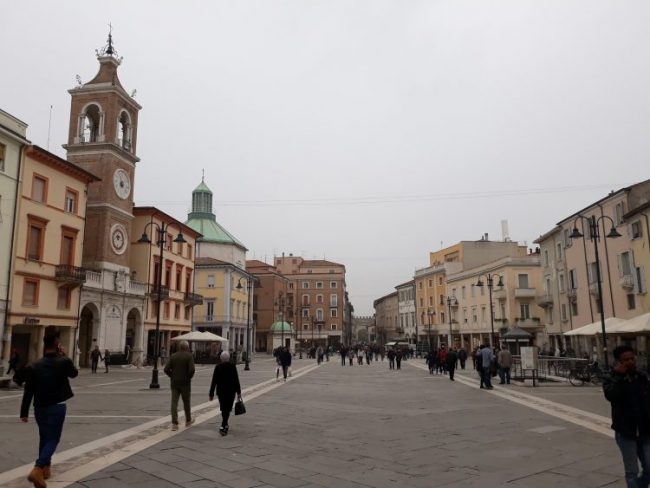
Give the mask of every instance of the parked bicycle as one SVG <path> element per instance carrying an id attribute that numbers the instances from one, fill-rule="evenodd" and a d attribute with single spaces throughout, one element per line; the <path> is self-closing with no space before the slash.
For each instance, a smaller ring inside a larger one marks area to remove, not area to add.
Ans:
<path id="1" fill-rule="evenodd" d="M 574 386 L 582 386 L 586 383 L 590 383 L 594 385 L 599 385 L 602 383 L 602 379 L 604 372 L 597 364 L 589 364 L 581 367 L 572 369 L 568 377 L 570 383 Z"/>

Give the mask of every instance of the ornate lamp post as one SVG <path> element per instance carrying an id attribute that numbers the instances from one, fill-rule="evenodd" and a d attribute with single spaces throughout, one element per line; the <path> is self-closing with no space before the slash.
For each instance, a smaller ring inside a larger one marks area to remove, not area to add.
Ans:
<path id="1" fill-rule="evenodd" d="M 137 243 L 153 244 L 147 234 L 147 227 L 155 227 L 159 232 L 159 240 L 157 243 L 159 247 L 160 263 L 158 274 L 156 277 L 156 285 L 157 306 L 156 323 L 154 347 L 154 365 L 151 382 L 149 387 L 153 389 L 161 388 L 158 379 L 158 362 L 160 351 L 160 319 L 162 295 L 162 282 L 164 246 L 165 241 L 169 224 L 163 222 L 161 226 L 155 222 L 150 222 L 145 225 L 142 236 Z M 188 242 L 184 238 L 181 231 L 172 242 L 180 243 L 184 243 Z"/>
<path id="2" fill-rule="evenodd" d="M 253 285 L 252 279 L 248 278 L 248 279 L 241 277 L 239 279 L 238 284 L 236 287 L 237 290 L 242 290 L 242 286 L 241 282 L 244 278 L 246 280 L 247 298 L 247 318 L 246 341 L 246 358 L 244 371 L 250 371 L 250 329 L 251 307 L 251 292 Z"/>
<path id="3" fill-rule="evenodd" d="M 576 222 L 580 219 L 587 222 L 589 226 L 589 238 L 594 244 L 596 276 L 598 295 L 598 307 L 600 315 L 603 340 L 603 350 L 605 369 L 609 366 L 608 358 L 607 337 L 605 323 L 601 278 L 599 254 L 598 250 L 599 230 L 599 223 L 603 220 L 609 220 L 611 223 L 611 230 L 604 238 L 617 238 L 622 236 L 616 229 L 614 221 L 608 216 L 604 215 L 598 218 L 594 216 L 587 218 L 579 214 L 574 221 L 574 228 L 569 238 L 574 239 L 585 237 L 577 228 Z"/>
<path id="4" fill-rule="evenodd" d="M 428 319 L 428 338 L 429 352 L 431 352 L 432 348 L 431 333 L 432 319 L 435 314 L 435 311 L 431 308 L 429 307 L 427 311 Z"/>
<path id="5" fill-rule="evenodd" d="M 453 306 L 457 306 L 458 302 L 455 296 L 452 295 L 447 297 L 448 312 L 449 322 L 449 342 L 451 343 L 452 331 L 452 318 L 451 307 Z M 448 344 L 448 350 L 451 345 L 451 344 Z"/>
<path id="6" fill-rule="evenodd" d="M 491 332 L 491 347 L 495 347 L 494 320 L 494 315 L 492 295 L 492 291 L 494 284 L 494 279 L 498 277 L 497 287 L 504 287 L 502 275 L 486 273 L 488 274 L 479 276 L 476 286 L 483 287 L 484 285 L 483 280 L 482 282 L 481 277 L 486 277 L 487 285 L 489 292 L 490 316 Z"/>

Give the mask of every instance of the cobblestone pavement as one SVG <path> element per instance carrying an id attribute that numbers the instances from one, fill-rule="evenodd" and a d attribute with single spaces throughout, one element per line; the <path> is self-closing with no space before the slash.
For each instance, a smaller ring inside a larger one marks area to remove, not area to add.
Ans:
<path id="1" fill-rule="evenodd" d="M 70 486 L 77 488 L 163 487 L 335 487 L 357 488 L 461 486 L 474 487 L 623 487 L 621 457 L 603 421 L 606 402 L 590 390 L 569 390 L 563 394 L 573 398 L 580 391 L 590 400 L 560 403 L 561 395 L 549 395 L 549 390 L 513 386 L 494 389 L 494 394 L 475 388 L 476 380 L 470 371 L 462 372 L 454 383 L 444 376 L 429 376 L 420 360 L 406 362 L 400 371 L 389 371 L 387 362 L 342 368 L 338 359 L 317 367 L 304 361 L 294 366 L 295 375 L 287 384 L 273 380 L 273 362 L 258 363 L 256 372 L 239 373 L 249 386 L 246 395 L 248 414 L 232 418 L 230 435 L 222 438 L 217 433 L 219 418 L 214 415 L 215 404 L 200 411 L 199 424 L 172 434 L 165 419 L 148 421 L 161 423 L 155 430 L 148 430 L 126 443 L 117 442 L 91 452 L 83 465 L 55 464 L 51 488 Z M 30 486 L 22 477 L 2 486 Z M 73 424 L 67 423 L 65 437 L 72 435 Z M 158 397 L 166 409 L 168 394 Z M 579 409 L 582 403 L 596 404 L 589 409 Z M 197 397 L 197 406 L 205 399 Z"/>

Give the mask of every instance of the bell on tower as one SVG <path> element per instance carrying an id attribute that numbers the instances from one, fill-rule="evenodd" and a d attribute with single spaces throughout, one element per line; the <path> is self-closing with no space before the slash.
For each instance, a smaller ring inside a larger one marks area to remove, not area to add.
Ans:
<path id="1" fill-rule="evenodd" d="M 79 80 L 79 86 L 69 90 L 72 100 L 68 143 L 65 147 L 70 155 L 78 149 L 88 153 L 97 144 L 105 152 L 110 146 L 122 156 L 134 163 L 139 160 L 135 155 L 138 111 L 142 108 L 134 99 L 135 90 L 129 95 L 118 78 L 118 70 L 123 58 L 117 54 L 112 34 L 112 27 L 109 23 L 109 33 L 105 46 L 95 51 L 99 64 L 99 70 L 93 79 L 83 85 Z"/>

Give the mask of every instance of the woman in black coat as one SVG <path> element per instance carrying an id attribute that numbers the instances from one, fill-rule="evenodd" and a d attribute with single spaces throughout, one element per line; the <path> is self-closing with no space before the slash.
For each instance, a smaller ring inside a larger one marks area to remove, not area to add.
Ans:
<path id="1" fill-rule="evenodd" d="M 229 352 L 223 351 L 220 357 L 221 362 L 215 366 L 214 372 L 209 392 L 209 398 L 211 402 L 214 398 L 215 388 L 219 401 L 222 418 L 222 424 L 219 431 L 222 436 L 228 435 L 228 421 L 236 395 L 241 400 L 241 389 L 236 366 L 229 361 L 230 357 Z"/>

